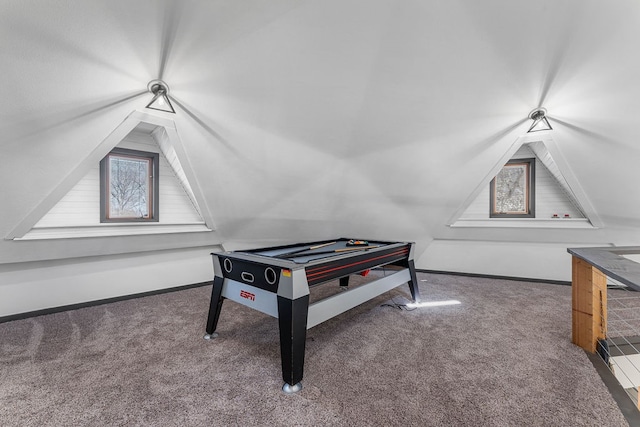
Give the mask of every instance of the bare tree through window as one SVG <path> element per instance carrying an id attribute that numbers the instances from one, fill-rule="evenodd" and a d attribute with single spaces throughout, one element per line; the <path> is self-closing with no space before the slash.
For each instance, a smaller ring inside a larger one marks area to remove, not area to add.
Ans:
<path id="1" fill-rule="evenodd" d="M 510 160 L 501 170 L 491 182 L 490 187 L 490 217 L 535 217 L 534 200 L 534 194 L 535 176 L 534 171 L 535 159 Z"/>
<path id="2" fill-rule="evenodd" d="M 109 181 L 110 187 L 109 218 L 148 218 L 150 209 L 149 211 L 150 163 L 150 159 L 140 159 L 121 156 L 110 156 L 109 161 Z"/>
<path id="3" fill-rule="evenodd" d="M 158 221 L 158 154 L 126 149 L 115 148 L 101 162 L 101 222 L 146 221 Z"/>

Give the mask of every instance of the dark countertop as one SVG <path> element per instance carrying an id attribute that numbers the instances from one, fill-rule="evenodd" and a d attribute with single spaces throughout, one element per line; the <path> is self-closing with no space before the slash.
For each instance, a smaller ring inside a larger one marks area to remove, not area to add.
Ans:
<path id="1" fill-rule="evenodd" d="M 621 255 L 634 254 L 640 254 L 640 246 L 627 246 L 625 247 L 603 247 L 581 248 L 568 248 L 567 250 L 570 254 L 583 260 L 596 267 L 606 275 L 636 290 L 640 291 L 640 264 L 624 257 Z"/>

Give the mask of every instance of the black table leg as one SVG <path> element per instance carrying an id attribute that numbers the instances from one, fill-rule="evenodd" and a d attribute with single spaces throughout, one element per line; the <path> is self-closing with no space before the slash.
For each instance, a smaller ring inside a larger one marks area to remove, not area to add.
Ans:
<path id="1" fill-rule="evenodd" d="M 415 269 L 415 265 L 413 260 L 408 260 L 407 263 L 410 273 L 411 279 L 408 283 L 413 301 L 413 302 L 418 303 L 422 300 L 421 299 Z"/>
<path id="2" fill-rule="evenodd" d="M 309 303 L 309 294 L 294 300 L 278 296 L 278 311 L 280 335 L 281 356 L 283 379 L 285 383 L 283 390 L 288 393 L 295 392 L 301 389 L 301 381 L 303 377 L 303 372 L 307 323 Z"/>
<path id="3" fill-rule="evenodd" d="M 209 312 L 206 327 L 206 334 L 203 338 L 208 339 L 214 338 L 218 335 L 215 333 L 224 297 L 221 296 L 224 280 L 222 277 L 216 276 L 214 278 L 212 291 Z"/>
<path id="4" fill-rule="evenodd" d="M 350 276 L 346 275 L 348 276 L 341 277 L 339 280 L 339 286 L 344 289 L 346 289 L 349 285 L 349 278 Z"/>

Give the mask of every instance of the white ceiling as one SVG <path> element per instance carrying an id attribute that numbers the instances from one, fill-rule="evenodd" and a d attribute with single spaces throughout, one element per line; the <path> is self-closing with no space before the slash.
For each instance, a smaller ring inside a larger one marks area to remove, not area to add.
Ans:
<path id="1" fill-rule="evenodd" d="M 445 225 L 528 127 L 527 114 L 539 105 L 547 108 L 553 129 L 549 135 L 602 221 L 605 230 L 596 235 L 570 231 L 560 241 L 637 243 L 640 215 L 637 121 L 640 110 L 640 1 L 539 0 L 535 2 L 515 0 L 242 0 L 177 2 L 108 0 L 45 1 L 11 0 L 0 3 L 0 75 L 3 79 L 0 103 L 0 193 L 5 197 L 0 209 L 0 232 L 4 236 L 31 211 L 134 110 L 142 110 L 151 97 L 146 91 L 148 81 L 162 77 L 169 85 L 176 110 L 176 127 L 218 228 L 215 239 L 225 242 L 300 240 L 340 236 L 417 240 L 423 249 L 433 238 L 558 239 L 557 232 L 486 235 L 487 231 L 451 230 Z M 16 248 L 0 243 L 0 254 L 14 253 Z"/>

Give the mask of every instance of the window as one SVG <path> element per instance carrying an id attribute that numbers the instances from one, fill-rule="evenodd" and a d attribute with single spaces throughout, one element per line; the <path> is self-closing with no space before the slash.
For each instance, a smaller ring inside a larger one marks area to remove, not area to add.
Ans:
<path id="1" fill-rule="evenodd" d="M 510 160 L 490 183 L 490 218 L 506 218 L 510 217 L 523 218 L 535 218 L 535 158 L 528 159 L 518 159 Z"/>
<path id="2" fill-rule="evenodd" d="M 158 206 L 159 154 L 119 148 L 114 148 L 100 163 L 100 184 L 101 222 L 157 222 L 159 218 Z"/>

